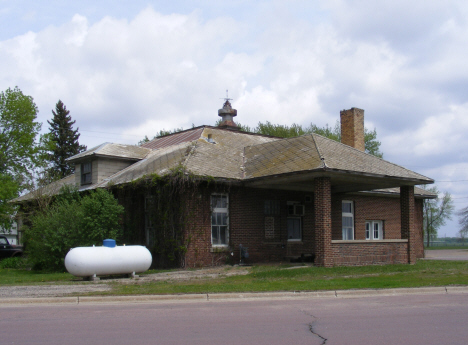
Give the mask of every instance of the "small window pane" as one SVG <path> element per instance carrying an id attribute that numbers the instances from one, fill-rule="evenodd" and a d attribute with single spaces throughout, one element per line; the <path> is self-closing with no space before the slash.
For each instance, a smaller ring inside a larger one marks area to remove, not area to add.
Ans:
<path id="1" fill-rule="evenodd" d="M 352 227 L 353 223 L 353 217 L 342 217 L 342 226 L 345 227 Z"/>
<path id="2" fill-rule="evenodd" d="M 343 202 L 342 205 L 342 212 L 345 213 L 351 213 L 352 211 L 352 207 L 350 202 Z"/>
<path id="3" fill-rule="evenodd" d="M 379 239 L 379 223 L 375 222 L 374 225 L 374 239 Z"/>
<path id="4" fill-rule="evenodd" d="M 224 244 L 228 243 L 226 241 L 226 233 L 227 227 L 223 226 L 221 226 L 220 228 L 219 226 L 220 232 L 220 243 L 218 244 Z"/>
<path id="5" fill-rule="evenodd" d="M 219 244 L 219 227 L 217 226 L 212 226 L 212 243 L 215 244 Z"/>
<path id="6" fill-rule="evenodd" d="M 219 224 L 223 225 L 227 225 L 227 215 L 226 213 L 222 213 L 221 216 L 221 223 Z"/>

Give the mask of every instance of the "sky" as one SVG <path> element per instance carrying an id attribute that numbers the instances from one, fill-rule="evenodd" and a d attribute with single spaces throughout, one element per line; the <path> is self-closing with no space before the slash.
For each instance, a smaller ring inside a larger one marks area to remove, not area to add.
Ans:
<path id="1" fill-rule="evenodd" d="M 150 139 L 161 130 L 215 124 L 227 90 L 233 106 L 238 111 L 237 122 L 254 127 L 260 122 L 290 125 L 335 125 L 341 110 L 357 107 L 365 110 L 365 127 L 376 130 L 385 159 L 432 178 L 440 192 L 450 192 L 457 210 L 468 206 L 468 2 L 459 1 L 407 0 L 378 1 L 352 0 L 265 1 L 233 0 L 228 2 L 205 0 L 183 1 L 134 1 L 0 0 L 0 91 L 18 86 L 24 94 L 32 96 L 39 110 L 38 121 L 43 123 L 42 132 L 48 132 L 48 124 L 58 99 L 65 104 L 81 134 L 80 143 L 92 147 L 105 142 L 136 144 L 147 135 Z M 456 236 L 459 228 L 458 218 L 455 214 L 452 220 L 439 230 L 439 236 Z"/>

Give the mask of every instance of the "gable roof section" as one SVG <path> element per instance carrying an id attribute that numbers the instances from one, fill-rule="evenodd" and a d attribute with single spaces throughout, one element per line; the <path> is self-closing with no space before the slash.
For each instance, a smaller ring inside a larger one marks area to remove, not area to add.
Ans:
<path id="1" fill-rule="evenodd" d="M 345 171 L 357 172 L 376 175 L 397 177 L 425 181 L 429 183 L 434 181 L 422 175 L 400 166 L 377 157 L 366 153 L 343 144 L 316 134 L 312 134 L 327 168 Z"/>
<path id="2" fill-rule="evenodd" d="M 205 126 L 202 126 L 191 129 L 160 137 L 154 139 L 149 142 L 142 144 L 141 147 L 150 149 L 154 150 L 174 145 L 177 145 L 182 143 L 189 142 L 199 139 L 203 131 Z"/>
<path id="3" fill-rule="evenodd" d="M 187 142 L 167 147 L 152 151 L 146 158 L 138 162 L 137 162 L 104 180 L 99 184 L 94 187 L 105 187 L 109 182 L 113 184 L 118 184 L 127 183 L 152 174 L 163 175 L 168 173 L 171 169 L 184 164 L 184 162 L 191 149 L 192 143 L 190 142 Z"/>
<path id="4" fill-rule="evenodd" d="M 149 149 L 134 145 L 127 145 L 111 143 L 105 143 L 88 150 L 71 157 L 66 160 L 72 162 L 77 161 L 94 156 L 123 159 L 132 160 L 139 160 L 145 158 L 147 154 L 152 151 Z"/>
<path id="5" fill-rule="evenodd" d="M 276 175 L 312 171 L 335 171 L 359 173 L 385 177 L 393 177 L 414 180 L 418 180 L 422 183 L 433 183 L 431 179 L 407 169 L 356 149 L 316 134 L 308 134 L 271 143 L 267 143 L 245 148 L 245 179 L 258 178 Z"/>
<path id="6" fill-rule="evenodd" d="M 323 166 L 320 155 L 318 151 L 312 136 L 308 135 L 298 137 L 290 138 L 248 147 L 245 148 L 245 155 L 244 166 L 246 179 L 302 171 L 318 169 Z"/>
<path id="7" fill-rule="evenodd" d="M 234 131 L 219 129 L 212 127 L 205 126 L 200 133 L 196 128 L 197 135 L 197 139 L 192 141 L 185 141 L 182 137 L 179 144 L 171 145 L 154 150 L 144 159 L 113 175 L 95 187 L 100 187 L 104 186 L 108 183 L 117 184 L 127 183 L 147 175 L 153 174 L 164 175 L 177 166 L 181 165 L 194 174 L 200 176 L 207 176 L 224 179 L 242 179 L 242 172 L 243 150 L 244 146 L 259 143 L 278 140 L 280 139 L 259 135 L 252 135 L 245 133 Z M 209 133 L 214 143 L 207 142 L 207 140 Z"/>

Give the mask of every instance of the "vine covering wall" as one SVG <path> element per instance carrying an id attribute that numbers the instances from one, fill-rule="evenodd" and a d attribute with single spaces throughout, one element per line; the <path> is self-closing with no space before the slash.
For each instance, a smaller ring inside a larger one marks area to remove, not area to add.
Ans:
<path id="1" fill-rule="evenodd" d="M 208 177 L 198 177 L 187 171 L 182 167 L 177 167 L 164 176 L 154 174 L 145 176 L 128 184 L 113 187 L 112 190 L 125 209 L 125 213 L 122 220 L 123 226 L 123 235 L 124 243 L 146 245 L 153 255 L 153 268 L 162 268 L 185 267 L 185 253 L 196 236 L 203 236 L 202 226 L 205 221 L 200 222 L 200 214 L 204 216 L 209 223 L 209 209 L 203 210 L 204 203 L 198 201 L 203 192 L 214 180 Z"/>

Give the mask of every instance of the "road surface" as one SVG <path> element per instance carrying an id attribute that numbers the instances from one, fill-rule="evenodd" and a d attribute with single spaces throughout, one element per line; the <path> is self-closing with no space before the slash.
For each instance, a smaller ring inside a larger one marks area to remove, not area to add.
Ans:
<path id="1" fill-rule="evenodd" d="M 425 344 L 468 344 L 468 332 L 467 320 L 468 312 L 468 293 L 440 293 L 423 295 L 370 296 L 341 298 L 335 297 L 309 298 L 208 300 L 147 302 L 143 303 L 112 303 L 64 305 L 14 305 L 0 308 L 0 344 L 114 344 L 189 344 L 193 345 L 222 344 L 269 344 L 344 344 L 348 345 L 379 344 Z"/>

